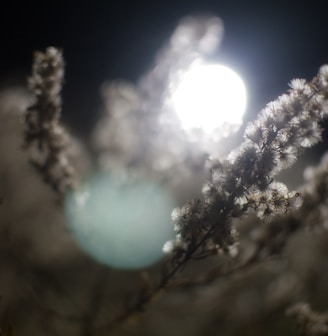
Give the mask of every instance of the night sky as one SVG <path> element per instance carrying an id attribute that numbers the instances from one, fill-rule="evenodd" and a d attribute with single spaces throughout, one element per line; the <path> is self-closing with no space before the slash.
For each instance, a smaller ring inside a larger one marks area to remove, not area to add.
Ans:
<path id="1" fill-rule="evenodd" d="M 62 47 L 67 66 L 64 93 L 64 120 L 77 132 L 87 133 L 99 115 L 100 98 L 99 87 L 104 80 L 123 79 L 135 81 L 146 71 L 150 69 L 156 53 L 170 36 L 180 19 L 187 15 L 199 12 L 204 12 L 219 16 L 225 23 L 225 35 L 217 59 L 234 68 L 245 80 L 249 94 L 249 119 L 253 117 L 265 104 L 286 90 L 291 79 L 297 77 L 311 79 L 321 65 L 328 62 L 328 35 L 327 16 L 323 3 L 295 1 L 225 1 L 211 0 L 165 1 L 153 0 L 150 5 L 144 1 L 120 0 L 97 0 L 93 1 L 45 1 L 41 3 L 30 1 L 24 3 L 12 2 L 0 13 L 1 37 L 1 50 L 0 83 L 2 87 L 14 83 L 23 83 L 29 74 L 33 50 L 41 50 L 50 45 Z"/>

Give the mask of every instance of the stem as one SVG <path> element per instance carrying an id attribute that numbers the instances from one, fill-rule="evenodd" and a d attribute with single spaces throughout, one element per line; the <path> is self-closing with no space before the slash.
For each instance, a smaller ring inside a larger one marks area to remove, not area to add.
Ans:
<path id="1" fill-rule="evenodd" d="M 132 306 L 128 309 L 123 312 L 112 321 L 107 324 L 102 325 L 95 328 L 96 331 L 112 331 L 117 328 L 120 324 L 124 322 L 130 318 L 134 313 L 142 311 L 143 307 L 150 302 L 166 287 L 169 282 L 182 267 L 190 260 L 192 256 L 211 235 L 215 227 L 215 224 L 213 224 L 199 242 L 191 249 L 190 249 L 175 267 L 163 277 L 157 287 L 154 288 L 150 293 L 139 300 Z"/>

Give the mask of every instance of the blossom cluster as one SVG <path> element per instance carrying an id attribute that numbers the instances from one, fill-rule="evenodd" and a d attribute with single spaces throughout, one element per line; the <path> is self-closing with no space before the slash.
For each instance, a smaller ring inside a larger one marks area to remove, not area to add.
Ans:
<path id="1" fill-rule="evenodd" d="M 318 123 L 328 115 L 328 66 L 322 66 L 317 76 L 310 82 L 300 79 L 293 80 L 290 84 L 290 91 L 265 107 L 254 122 L 248 124 L 244 136 L 245 140 L 241 146 L 229 154 L 227 158 L 223 160 L 212 159 L 209 164 L 210 177 L 203 189 L 203 202 L 197 201 L 180 208 L 174 210 L 173 219 L 176 235 L 175 241 L 170 244 L 174 254 L 179 261 L 204 254 L 204 251 L 222 250 L 227 252 L 234 251 L 237 236 L 235 228 L 232 224 L 232 218 L 242 216 L 248 209 L 255 209 L 259 218 L 264 218 L 271 214 L 284 213 L 290 209 L 299 207 L 302 203 L 300 192 L 289 192 L 284 184 L 276 182 L 274 178 L 281 170 L 289 167 L 295 162 L 297 157 L 304 149 L 312 146 L 320 141 L 322 129 Z"/>
<path id="2" fill-rule="evenodd" d="M 298 326 L 301 333 L 305 335 L 319 336 L 320 335 L 327 335 L 328 331 L 328 313 L 319 313 L 313 310 L 311 306 L 307 303 L 302 302 L 294 305 L 287 310 L 287 315 L 290 316 L 297 321 Z"/>
<path id="3" fill-rule="evenodd" d="M 59 123 L 62 105 L 61 98 L 61 92 L 64 74 L 64 63 L 61 51 L 53 47 L 48 47 L 44 53 L 40 52 L 35 52 L 32 73 L 28 81 L 29 88 L 33 94 L 34 99 L 28 108 L 25 115 L 25 144 L 30 150 L 31 163 L 36 169 L 40 171 L 46 183 L 50 184 L 54 190 L 63 195 L 66 189 L 74 184 L 75 170 L 70 161 L 71 158 L 77 156 L 77 144 L 73 143 L 71 137 Z"/>
<path id="4" fill-rule="evenodd" d="M 209 55 L 219 47 L 223 31 L 223 24 L 219 18 L 208 15 L 197 15 L 185 18 L 181 21 L 169 40 L 158 53 L 151 70 L 143 75 L 137 83 L 130 83 L 120 80 L 103 84 L 101 92 L 104 102 L 104 115 L 95 127 L 93 134 L 93 147 L 99 159 L 98 163 L 101 169 L 114 170 L 129 167 L 135 170 L 145 171 L 157 179 L 173 185 L 179 184 L 182 179 L 188 176 L 194 177 L 204 166 L 205 158 L 209 150 L 205 140 L 209 136 L 199 130 L 187 135 L 184 130 L 173 106 L 172 95 L 186 70 L 193 64 L 199 62 L 202 55 Z"/>

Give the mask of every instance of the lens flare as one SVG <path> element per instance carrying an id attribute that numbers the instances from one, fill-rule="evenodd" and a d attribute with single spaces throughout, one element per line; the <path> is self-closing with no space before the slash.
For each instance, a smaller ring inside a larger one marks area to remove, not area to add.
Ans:
<path id="1" fill-rule="evenodd" d="M 131 179 L 122 181 L 109 174 L 101 173 L 92 177 L 83 189 L 69 193 L 65 201 L 65 209 L 67 221 L 73 236 L 81 248 L 88 254 L 100 262 L 112 267 L 122 269 L 138 269 L 146 267 L 160 260 L 163 256 L 162 248 L 165 242 L 173 238 L 173 231 L 170 219 L 170 215 L 174 202 L 169 192 L 161 186 L 146 180 L 135 181 Z"/>

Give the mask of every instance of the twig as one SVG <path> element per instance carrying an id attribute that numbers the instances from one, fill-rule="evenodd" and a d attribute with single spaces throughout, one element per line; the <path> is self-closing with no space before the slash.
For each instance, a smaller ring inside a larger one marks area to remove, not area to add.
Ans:
<path id="1" fill-rule="evenodd" d="M 100 270 L 95 283 L 91 290 L 88 307 L 81 327 L 81 336 L 92 336 L 93 332 L 94 324 L 96 320 L 100 310 L 103 296 L 103 292 L 107 284 L 109 273 L 109 269 L 104 267 L 100 269 Z"/>

